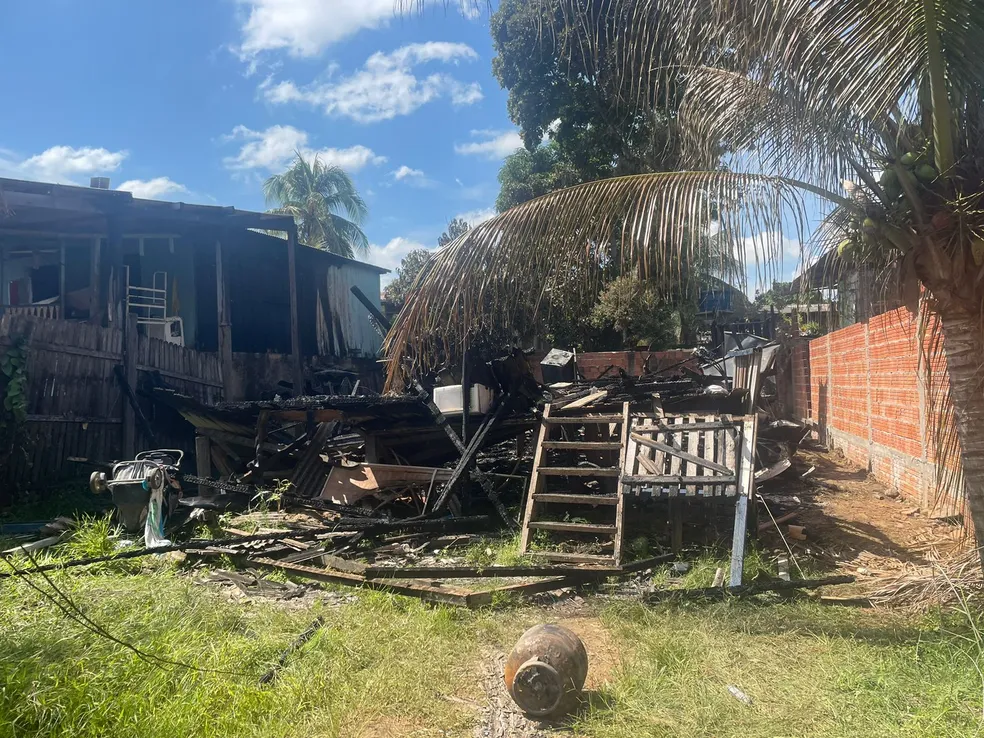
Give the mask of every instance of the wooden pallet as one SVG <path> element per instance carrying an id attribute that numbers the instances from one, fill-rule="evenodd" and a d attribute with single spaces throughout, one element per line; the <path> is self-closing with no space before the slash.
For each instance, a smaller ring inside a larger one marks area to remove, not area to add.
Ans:
<path id="1" fill-rule="evenodd" d="M 678 551 L 682 546 L 683 517 L 678 498 L 734 499 L 736 507 L 730 586 L 741 584 L 749 502 L 754 502 L 754 454 L 757 431 L 757 416 L 681 416 L 633 417 L 628 436 L 620 483 L 622 495 L 633 495 L 645 498 L 667 498 L 670 502 L 670 513 L 673 524 L 673 548 Z"/>
<path id="2" fill-rule="evenodd" d="M 533 469 L 524 515 L 521 538 L 521 551 L 552 561 L 620 565 L 624 506 L 617 481 L 620 474 L 629 425 L 629 403 L 624 403 L 620 414 L 568 406 L 559 412 L 553 412 L 550 403 L 545 406 L 535 451 Z M 594 534 L 601 539 L 612 538 L 612 553 L 604 555 L 556 550 L 530 551 L 530 541 L 534 530 L 544 530 L 567 535 L 563 542 L 576 543 L 579 534 Z M 589 508 L 611 510 L 610 522 L 600 523 L 569 522 L 556 520 L 556 515 L 563 513 L 575 516 Z M 576 463 L 548 464 L 549 451 L 574 458 L 583 455 L 586 461 Z M 566 481 L 565 489 L 549 491 L 546 485 L 551 477 Z M 597 480 L 597 489 L 589 489 L 586 484 Z M 547 519 L 544 513 L 555 513 Z"/>

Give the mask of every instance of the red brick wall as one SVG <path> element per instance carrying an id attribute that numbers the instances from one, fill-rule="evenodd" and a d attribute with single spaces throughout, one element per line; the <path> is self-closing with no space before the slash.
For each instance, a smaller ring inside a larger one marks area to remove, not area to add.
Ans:
<path id="1" fill-rule="evenodd" d="M 920 506 L 942 515 L 960 512 L 959 456 L 955 446 L 940 452 L 936 448 L 927 409 L 935 406 L 935 413 L 947 419 L 945 356 L 938 341 L 927 340 L 923 361 L 919 361 L 918 317 L 901 308 L 810 341 L 792 345 L 793 415 L 816 424 L 820 440 L 830 447 L 838 448 L 852 461 L 868 468 L 871 474 Z M 936 464 L 943 464 L 950 474 L 940 474 Z"/>
<path id="2" fill-rule="evenodd" d="M 679 365 L 686 365 L 693 369 L 697 368 L 697 363 L 692 354 L 692 349 L 653 352 L 634 352 L 630 351 L 608 352 L 592 352 L 578 353 L 576 358 L 579 375 L 589 381 L 596 379 L 611 366 L 620 368 L 632 376 L 641 376 L 648 360 L 649 371 L 653 372 Z M 532 355 L 529 360 L 537 381 L 542 381 L 540 362 L 547 353 L 543 352 Z M 617 369 L 613 369 L 604 376 L 618 376 Z M 673 376 L 671 371 L 667 376 Z"/>

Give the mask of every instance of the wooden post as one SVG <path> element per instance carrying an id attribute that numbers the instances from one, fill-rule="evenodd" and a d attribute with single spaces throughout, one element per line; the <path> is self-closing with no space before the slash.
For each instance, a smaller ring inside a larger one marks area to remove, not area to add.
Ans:
<path id="1" fill-rule="evenodd" d="M 304 392 L 304 378 L 299 339 L 296 268 L 296 258 L 297 236 L 296 228 L 292 227 L 288 232 L 287 246 L 288 252 L 288 269 L 292 360 L 294 391 L 295 396 L 302 396 Z"/>
<path id="2" fill-rule="evenodd" d="M 129 386 L 135 390 L 137 383 L 137 348 L 138 344 L 137 319 L 135 315 L 126 315 L 123 323 L 124 339 L 123 364 L 124 375 Z M 125 459 L 132 459 L 136 453 L 136 423 L 134 408 L 130 402 L 124 401 L 122 407 L 123 453 Z"/>
<path id="3" fill-rule="evenodd" d="M 228 276 L 224 267 L 222 241 L 217 239 L 215 246 L 216 250 L 215 256 L 216 272 L 217 305 L 218 343 L 224 394 L 224 400 L 229 401 L 234 400 L 234 370 L 232 356 L 230 308 L 228 281 Z"/>
<path id="4" fill-rule="evenodd" d="M 108 222 L 108 261 L 111 268 L 108 292 L 109 298 L 109 313 L 106 324 L 111 326 L 118 319 L 120 328 L 125 331 L 126 315 L 127 280 L 123 262 L 123 239 L 118 221 L 114 218 L 110 218 Z"/>
<path id="5" fill-rule="evenodd" d="M 101 278 L 100 271 L 100 237 L 97 236 L 92 239 L 90 265 L 89 320 L 90 323 L 96 324 L 100 322 L 100 305 L 101 301 L 100 290 L 100 282 Z"/>
<path id="6" fill-rule="evenodd" d="M 59 317 L 63 320 L 67 318 L 66 311 L 66 251 L 65 238 L 59 239 Z"/>
<path id="7" fill-rule="evenodd" d="M 204 478 L 211 478 L 210 441 L 208 437 L 203 435 L 196 435 L 195 440 L 196 472 L 197 476 Z M 198 487 L 198 495 L 202 497 L 211 496 L 213 491 L 212 488 L 199 484 Z"/>

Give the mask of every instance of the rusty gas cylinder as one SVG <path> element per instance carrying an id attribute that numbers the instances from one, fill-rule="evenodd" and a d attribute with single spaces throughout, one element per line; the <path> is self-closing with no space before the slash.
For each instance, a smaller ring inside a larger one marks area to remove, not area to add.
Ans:
<path id="1" fill-rule="evenodd" d="M 518 706 L 529 714 L 540 717 L 569 710 L 573 707 L 586 679 L 588 664 L 587 653 L 583 644 L 576 634 L 562 626 L 546 624 L 533 627 L 524 633 L 514 647 L 506 662 L 504 678 L 507 690 Z"/>

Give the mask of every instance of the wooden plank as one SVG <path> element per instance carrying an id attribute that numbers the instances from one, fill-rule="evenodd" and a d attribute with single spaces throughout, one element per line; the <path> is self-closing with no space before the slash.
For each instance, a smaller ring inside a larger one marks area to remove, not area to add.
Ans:
<path id="1" fill-rule="evenodd" d="M 539 493 L 535 495 L 535 500 L 542 503 L 571 504 L 604 505 L 618 505 L 618 495 L 575 494 L 553 493 Z"/>
<path id="2" fill-rule="evenodd" d="M 735 485 L 737 482 L 736 440 L 736 434 L 724 433 L 725 456 L 723 465 L 735 471 Z M 736 494 L 736 486 L 730 485 L 724 488 L 724 494 L 727 496 L 732 496 Z"/>
<path id="3" fill-rule="evenodd" d="M 623 538 L 624 532 L 625 496 L 619 492 L 617 499 L 615 517 L 614 552 L 614 559 L 616 566 L 621 564 Z M 623 405 L 623 417 L 621 428 L 620 442 L 623 449 L 627 447 L 631 420 L 630 415 L 630 403 L 626 401 Z M 624 463 L 620 463 L 619 466 L 624 468 Z"/>
<path id="4" fill-rule="evenodd" d="M 218 351 L 221 364 L 224 398 L 228 401 L 234 399 L 233 390 L 235 379 L 232 352 L 231 322 L 228 283 L 228 277 L 223 262 L 223 249 L 221 240 L 216 240 L 215 247 L 216 283 L 217 297 Z"/>
<path id="5" fill-rule="evenodd" d="M 610 556 L 591 554 L 584 554 L 560 552 L 536 551 L 529 554 L 536 558 L 552 561 L 575 563 L 604 564 L 609 564 L 614 563 L 614 557 Z"/>
<path id="6" fill-rule="evenodd" d="M 594 392 L 584 397 L 572 401 L 562 406 L 559 410 L 569 410 L 581 408 L 592 404 L 598 400 L 602 399 L 608 395 L 608 390 L 599 390 L 601 391 Z"/>
<path id="7" fill-rule="evenodd" d="M 580 450 L 603 451 L 614 451 L 621 450 L 622 446 L 621 442 L 589 441 L 544 441 L 543 447 L 547 449 L 563 449 Z"/>
<path id="8" fill-rule="evenodd" d="M 676 447 L 663 444 L 659 444 L 664 447 L 657 449 L 663 451 L 669 458 L 669 472 L 670 476 L 683 476 L 682 463 L 682 458 Z M 675 497 L 679 494 L 680 484 L 671 484 L 668 489 L 668 494 L 671 498 Z M 682 425 L 683 421 L 683 417 L 677 416 L 673 418 L 674 425 Z"/>
<path id="9" fill-rule="evenodd" d="M 576 583 L 577 579 L 565 576 L 541 579 L 531 582 L 507 585 L 484 591 L 471 593 L 466 596 L 468 607 L 482 607 L 490 604 L 498 597 L 513 595 L 528 595 L 560 589 Z"/>
<path id="10" fill-rule="evenodd" d="M 138 363 L 137 367 L 139 371 L 152 372 L 158 372 L 162 377 L 211 387 L 222 388 L 223 386 L 222 382 L 204 376 L 181 372 L 165 370 L 155 366 L 145 363 Z"/>
<path id="11" fill-rule="evenodd" d="M 702 431 L 703 439 L 703 451 L 702 456 L 705 460 L 713 462 L 715 459 L 716 446 L 715 442 L 716 438 L 716 434 L 713 430 L 707 429 Z M 702 487 L 701 492 L 701 496 L 707 496 L 707 489 Z M 705 472 L 707 468 L 705 464 L 704 468 Z"/>
<path id="12" fill-rule="evenodd" d="M 26 419 L 28 422 L 43 423 L 63 423 L 61 422 L 84 424 L 119 424 L 123 422 L 120 417 L 115 418 L 67 415 L 45 415 L 29 414 Z"/>
<path id="13" fill-rule="evenodd" d="M 299 336 L 296 262 L 297 236 L 296 227 L 288 231 L 287 244 L 290 321 L 292 372 L 294 395 L 299 396 L 304 394 L 304 379 Z"/>
<path id="14" fill-rule="evenodd" d="M 618 477 L 621 471 L 617 468 L 570 467 L 541 467 L 537 469 L 540 475 L 549 476 L 585 476 L 608 477 Z"/>
<path id="15" fill-rule="evenodd" d="M 542 420 L 534 453 L 532 472 L 521 531 L 520 552 L 524 554 L 528 552 L 530 533 L 529 524 L 532 518 L 536 502 L 536 496 L 540 491 L 543 481 L 539 471 L 543 460 L 544 442 L 548 438 L 551 407 L 550 402 L 544 405 Z"/>
<path id="16" fill-rule="evenodd" d="M 613 534 L 616 529 L 616 525 L 606 525 L 562 522 L 554 521 L 533 521 L 529 523 L 529 528 L 555 531 L 568 532 L 596 533 L 603 534 Z"/>
<path id="17" fill-rule="evenodd" d="M 699 454 L 699 431 L 688 431 L 685 435 L 681 436 L 681 446 L 685 446 L 688 455 L 685 472 L 686 476 L 693 477 L 697 475 L 697 466 L 695 462 L 702 458 Z M 696 496 L 696 485 L 692 483 L 685 486 L 687 496 Z M 687 427 L 696 421 L 694 416 L 689 416 L 686 423 Z"/>
<path id="18" fill-rule="evenodd" d="M 123 357 L 123 375 L 131 391 L 135 390 L 137 383 L 137 367 L 136 363 L 138 346 L 137 319 L 135 315 L 124 315 L 124 327 L 125 343 Z M 122 407 L 122 444 L 124 458 L 131 459 L 136 455 L 136 410 L 134 406 L 136 400 L 135 396 L 131 396 L 131 401 L 121 403 Z"/>
<path id="19" fill-rule="evenodd" d="M 656 475 L 662 471 L 656 468 L 656 464 L 651 460 L 647 458 L 641 453 L 639 453 L 636 458 L 637 463 L 641 470 L 650 475 Z"/>
<path id="20" fill-rule="evenodd" d="M 470 592 L 442 587 L 414 580 L 371 580 L 361 575 L 338 571 L 288 563 L 264 557 L 249 558 L 251 564 L 282 571 L 304 578 L 331 583 L 365 587 L 442 603 L 468 607 Z"/>
<path id="21" fill-rule="evenodd" d="M 632 430 L 641 433 L 646 432 L 671 433 L 675 434 L 695 430 L 729 430 L 734 432 L 735 427 L 733 422 L 721 421 L 699 421 L 682 428 L 676 425 L 658 424 L 637 425 Z"/>
<path id="22" fill-rule="evenodd" d="M 678 485 L 692 482 L 696 484 L 733 486 L 737 483 L 737 476 L 731 475 L 686 477 L 679 475 L 635 475 L 631 476 L 623 476 L 622 481 L 624 485 L 650 485 L 654 484 L 669 485 Z"/>
<path id="23" fill-rule="evenodd" d="M 603 423 L 607 424 L 616 423 L 621 423 L 624 418 L 620 415 L 585 415 L 583 416 L 552 417 L 547 421 L 551 424 L 574 424 Z"/>
<path id="24" fill-rule="evenodd" d="M 698 464 L 723 474 L 731 474 L 734 468 L 708 461 L 675 445 L 670 445 L 654 441 L 639 434 L 633 433 L 632 436 L 637 443 L 663 452 L 672 456 L 671 465 L 671 475 L 692 476 L 685 471 L 681 471 L 681 461 L 691 462 L 685 469 L 689 469 Z"/>
<path id="25" fill-rule="evenodd" d="M 365 567 L 361 574 L 369 579 L 442 579 L 502 578 L 531 577 L 535 576 L 594 577 L 616 576 L 625 573 L 620 567 L 588 567 L 545 565 L 473 567 L 469 566 L 369 566 Z"/>
<path id="26" fill-rule="evenodd" d="M 68 345 L 59 345 L 32 340 L 29 345 L 32 352 L 41 352 L 41 351 L 78 356 L 94 359 L 99 359 L 119 363 L 122 358 L 122 352 L 112 352 L 96 350 Z M 10 346 L 12 342 L 11 336 L 0 336 L 0 346 Z"/>

